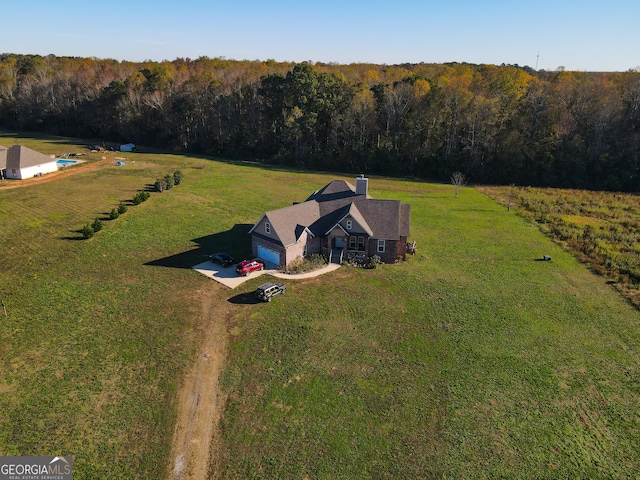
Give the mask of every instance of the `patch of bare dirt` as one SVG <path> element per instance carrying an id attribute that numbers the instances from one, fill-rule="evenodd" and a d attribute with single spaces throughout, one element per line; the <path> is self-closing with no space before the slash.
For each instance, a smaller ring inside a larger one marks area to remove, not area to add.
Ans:
<path id="1" fill-rule="evenodd" d="M 93 162 L 83 163 L 72 167 L 59 170 L 55 172 L 48 173 L 40 177 L 34 177 L 22 180 L 0 180 L 0 189 L 6 189 L 24 187 L 31 185 L 43 183 L 71 176 L 80 173 L 93 171 L 104 167 L 113 164 L 113 159 L 106 159 Z"/>
<path id="2" fill-rule="evenodd" d="M 194 480 L 207 479 L 213 454 L 217 451 L 220 436 L 219 423 L 226 401 L 219 385 L 219 377 L 224 366 L 229 339 L 227 329 L 227 318 L 231 313 L 229 304 L 218 291 L 199 291 L 202 304 L 198 331 L 202 336 L 193 365 L 183 382 L 178 399 L 178 414 L 173 439 L 168 478 L 172 480 Z"/>

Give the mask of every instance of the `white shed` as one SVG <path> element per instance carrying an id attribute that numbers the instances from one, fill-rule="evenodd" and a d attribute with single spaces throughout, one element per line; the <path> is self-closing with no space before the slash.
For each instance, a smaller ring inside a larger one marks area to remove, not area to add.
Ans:
<path id="1" fill-rule="evenodd" d="M 7 179 L 25 179 L 57 171 L 57 164 L 56 159 L 30 149 L 21 145 L 14 145 L 7 150 L 6 155 L 6 168 L 5 175 Z"/>
<path id="2" fill-rule="evenodd" d="M 7 149 L 8 148 L 1 145 L 0 146 L 0 180 L 4 179 L 6 169 Z"/>

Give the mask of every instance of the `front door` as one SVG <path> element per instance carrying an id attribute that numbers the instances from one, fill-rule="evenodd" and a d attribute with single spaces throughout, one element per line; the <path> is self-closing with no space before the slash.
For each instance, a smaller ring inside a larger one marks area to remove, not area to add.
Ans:
<path id="1" fill-rule="evenodd" d="M 334 240 L 334 244 L 336 249 L 342 249 L 344 245 L 343 244 L 343 238 L 341 237 L 335 237 Z"/>

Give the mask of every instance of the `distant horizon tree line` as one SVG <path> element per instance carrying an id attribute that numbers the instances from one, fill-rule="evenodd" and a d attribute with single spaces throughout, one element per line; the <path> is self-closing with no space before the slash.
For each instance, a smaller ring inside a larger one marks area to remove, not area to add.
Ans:
<path id="1" fill-rule="evenodd" d="M 120 62 L 112 59 L 0 54 L 0 127 L 116 142 L 129 142 L 177 151 L 314 169 L 432 179 L 447 181 L 454 172 L 462 172 L 468 182 L 578 188 L 638 192 L 640 183 L 640 73 L 636 71 L 602 73 L 539 71 L 515 65 L 433 64 L 405 64 L 401 65 L 298 63 L 268 61 L 241 61 L 205 57 L 159 62 Z"/>

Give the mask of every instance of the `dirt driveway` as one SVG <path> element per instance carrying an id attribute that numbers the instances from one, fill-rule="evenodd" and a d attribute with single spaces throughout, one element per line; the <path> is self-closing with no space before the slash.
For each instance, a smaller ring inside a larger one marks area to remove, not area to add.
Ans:
<path id="1" fill-rule="evenodd" d="M 8 189 L 26 187 L 31 185 L 44 183 L 62 178 L 68 177 L 79 173 L 83 173 L 96 170 L 112 164 L 114 159 L 102 159 L 102 160 L 87 162 L 46 174 L 40 177 L 34 177 L 23 180 L 0 180 L 0 189 Z"/>
<path id="2" fill-rule="evenodd" d="M 220 289 L 205 288 L 195 293 L 195 297 L 201 302 L 201 311 L 198 323 L 195 327 L 200 335 L 201 341 L 193 360 L 193 365 L 184 380 L 178 398 L 177 419 L 174 431 L 168 475 L 169 480 L 203 480 L 217 477 L 219 465 L 215 463 L 221 444 L 219 424 L 226 404 L 226 397 L 219 385 L 219 377 L 224 368 L 230 335 L 227 327 L 233 319 L 234 306 L 227 301 L 228 292 Z M 318 276 L 336 269 L 340 266 L 334 264 L 310 273 L 298 275 L 288 275 L 280 273 L 274 269 L 255 272 L 246 277 L 238 277 L 233 267 L 223 268 L 208 262 L 192 267 L 229 288 L 235 288 L 254 276 L 267 275 L 290 279 L 302 279 Z"/>
<path id="3" fill-rule="evenodd" d="M 227 324 L 232 314 L 232 307 L 225 299 L 226 295 L 218 289 L 204 289 L 195 293 L 202 303 L 199 321 L 195 327 L 202 337 L 194 358 L 194 362 L 184 381 L 178 398 L 177 419 L 173 437 L 168 478 L 172 480 L 203 480 L 209 478 L 210 470 L 214 467 L 211 463 L 216 454 L 220 439 L 219 422 L 227 399 L 219 386 L 219 377 L 223 369 L 230 336 L 227 330 Z"/>

